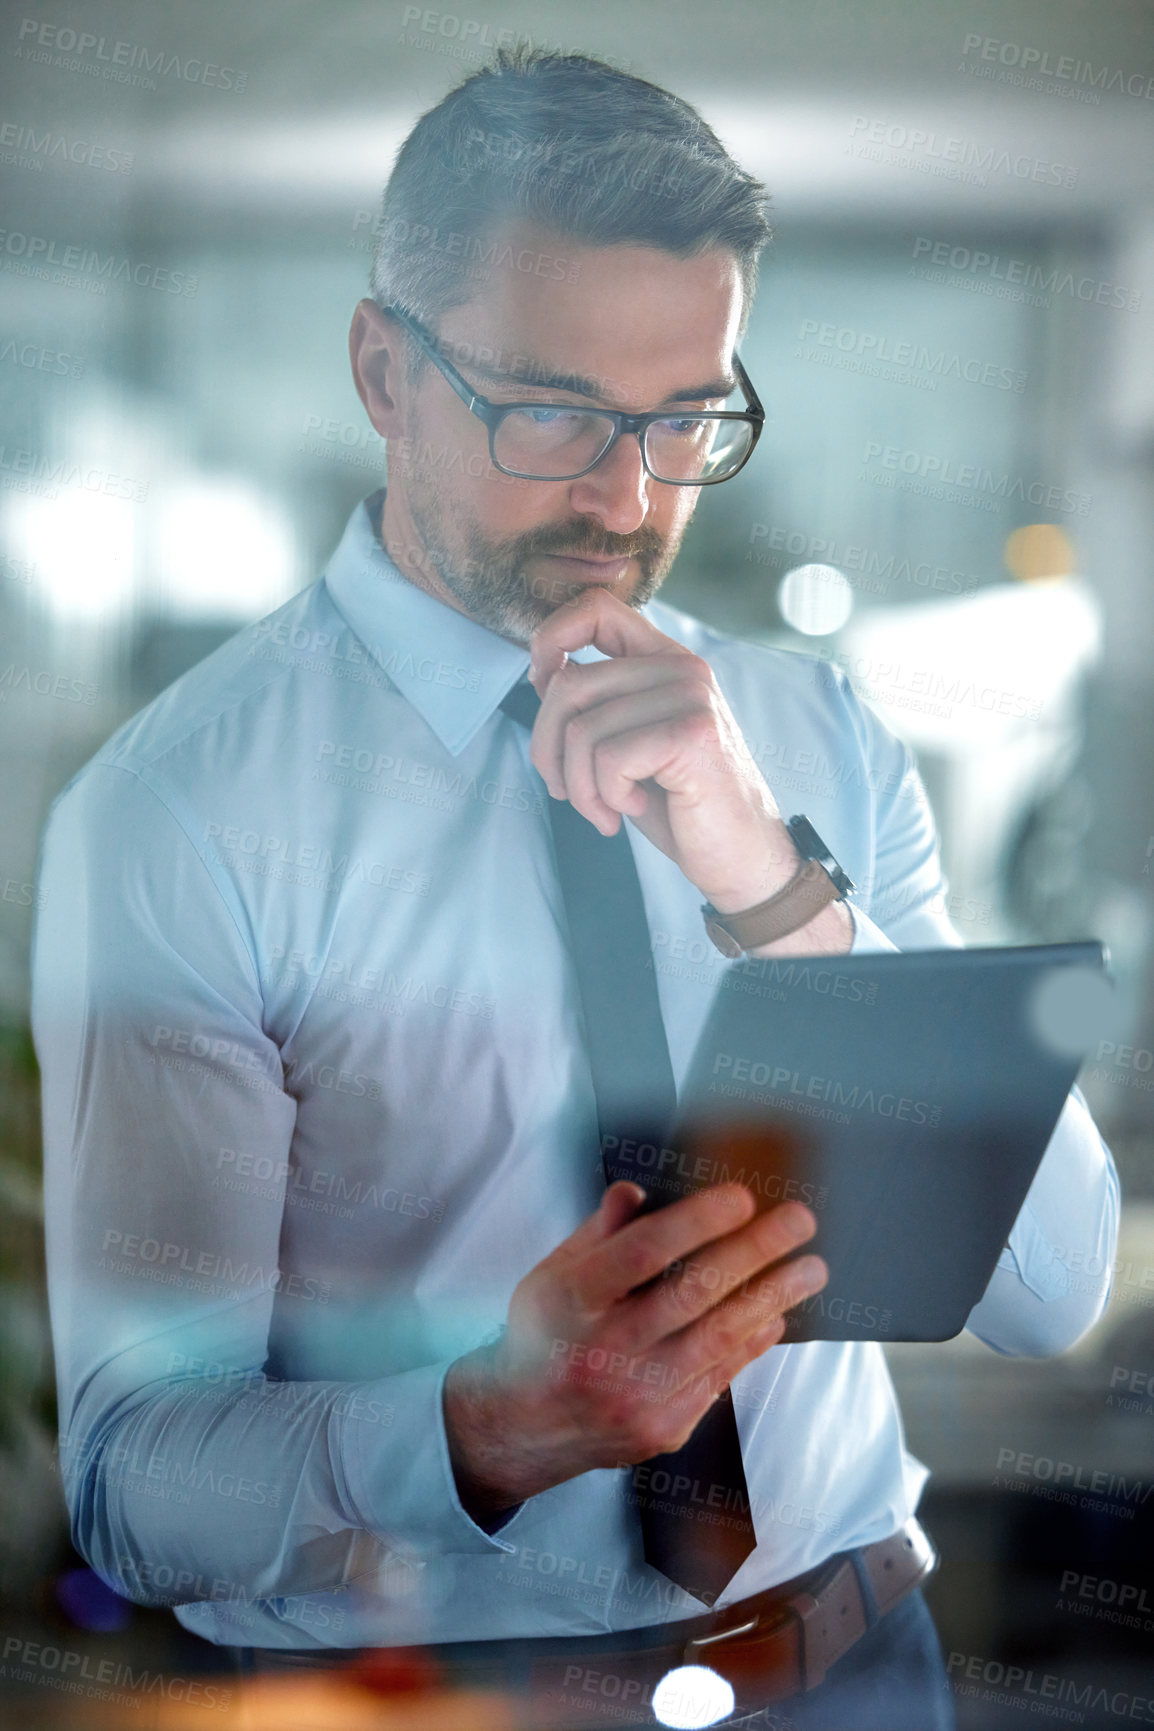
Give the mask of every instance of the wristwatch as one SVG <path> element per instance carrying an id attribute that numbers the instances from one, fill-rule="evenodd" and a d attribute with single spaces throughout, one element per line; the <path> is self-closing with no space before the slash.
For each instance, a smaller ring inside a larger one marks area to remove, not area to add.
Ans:
<path id="1" fill-rule="evenodd" d="M 822 908 L 849 895 L 855 887 L 806 817 L 795 814 L 786 825 L 803 864 L 787 885 L 763 902 L 745 911 L 723 915 L 708 902 L 702 909 L 707 933 L 716 948 L 729 959 L 735 959 L 748 951 L 782 938 L 808 923 Z"/>

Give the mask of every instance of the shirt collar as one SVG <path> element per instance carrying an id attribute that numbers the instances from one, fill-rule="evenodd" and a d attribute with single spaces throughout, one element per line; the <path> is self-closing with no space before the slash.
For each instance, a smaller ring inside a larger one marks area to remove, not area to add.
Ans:
<path id="1" fill-rule="evenodd" d="M 325 571 L 325 582 L 334 604 L 392 682 L 409 701 L 454 757 L 464 750 L 528 667 L 528 650 L 505 639 L 420 589 L 401 574 L 377 539 L 370 513 L 380 505 L 383 492 L 362 501 L 353 511 L 340 542 Z"/>
<path id="2" fill-rule="evenodd" d="M 399 691 L 407 698 L 453 757 L 466 748 L 515 683 L 528 671 L 529 650 L 502 637 L 425 592 L 403 576 L 386 553 L 372 525 L 383 499 L 383 489 L 356 506 L 323 576 L 334 605 Z M 603 659 L 601 651 L 591 647 L 575 652 L 575 661 Z"/>

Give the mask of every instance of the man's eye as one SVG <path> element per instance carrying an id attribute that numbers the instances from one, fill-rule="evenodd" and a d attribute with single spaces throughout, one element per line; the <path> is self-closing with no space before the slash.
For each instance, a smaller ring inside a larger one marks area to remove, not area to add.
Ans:
<path id="1" fill-rule="evenodd" d="M 534 425 L 545 426 L 557 425 L 567 419 L 571 419 L 578 415 L 580 411 L 557 407 L 540 407 L 520 411 L 523 416 Z"/>
<path id="2" fill-rule="evenodd" d="M 701 417 L 685 417 L 667 417 L 660 425 L 676 436 L 681 437 L 691 437 L 699 435 L 704 431 L 708 423 Z"/>

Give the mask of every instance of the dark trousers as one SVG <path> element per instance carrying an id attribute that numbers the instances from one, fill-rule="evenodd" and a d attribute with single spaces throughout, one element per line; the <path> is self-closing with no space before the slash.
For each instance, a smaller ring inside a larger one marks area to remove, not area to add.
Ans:
<path id="1" fill-rule="evenodd" d="M 953 1700 L 936 1631 L 921 1590 L 915 1590 L 872 1626 L 830 1670 L 822 1684 L 808 1693 L 794 1695 L 727 1724 L 752 1731 L 955 1731 Z M 233 1649 L 242 1674 L 277 1673 L 349 1662 L 354 1652 L 247 1649 Z M 627 1724 L 606 1717 L 606 1731 L 653 1731 L 653 1717 Z"/>

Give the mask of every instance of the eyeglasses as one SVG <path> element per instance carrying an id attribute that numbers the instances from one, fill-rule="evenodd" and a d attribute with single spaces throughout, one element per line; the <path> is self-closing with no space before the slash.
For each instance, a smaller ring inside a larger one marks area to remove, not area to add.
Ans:
<path id="1" fill-rule="evenodd" d="M 572 480 L 586 475 L 605 457 L 623 434 L 637 434 L 644 466 L 653 479 L 672 485 L 705 486 L 728 480 L 739 472 L 751 455 L 763 428 L 765 413 L 747 373 L 735 354 L 734 367 L 749 406 L 743 411 L 673 414 L 666 410 L 637 414 L 556 402 L 494 403 L 473 390 L 459 372 L 439 354 L 433 337 L 419 322 L 397 307 L 383 309 L 404 325 L 465 405 L 487 427 L 491 460 L 501 473 L 529 480 Z"/>

